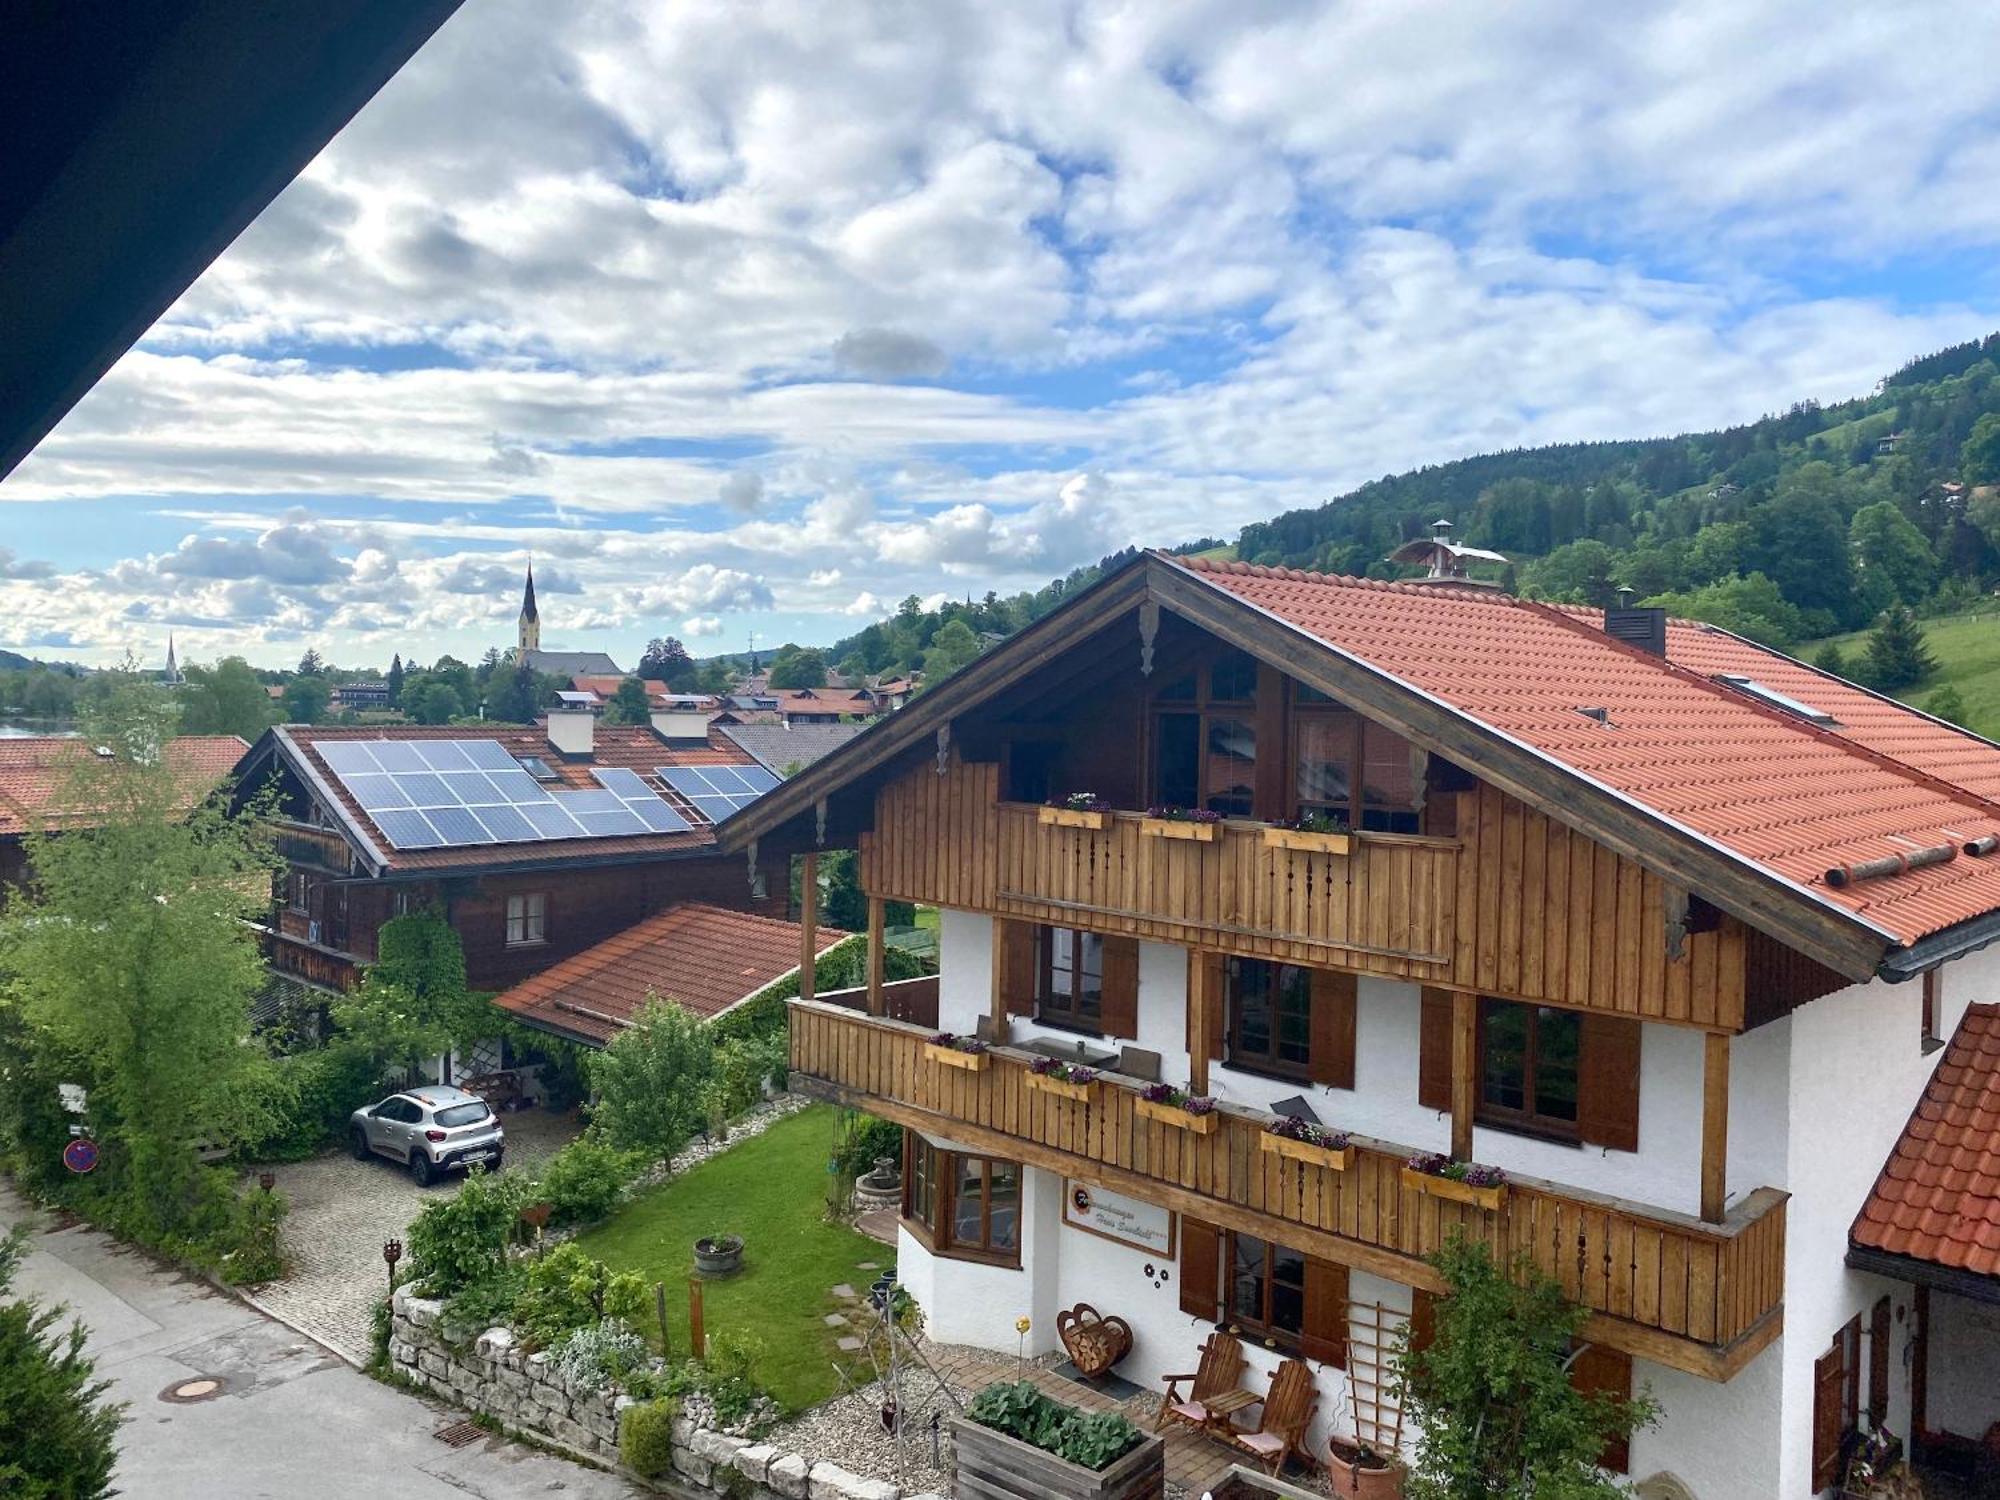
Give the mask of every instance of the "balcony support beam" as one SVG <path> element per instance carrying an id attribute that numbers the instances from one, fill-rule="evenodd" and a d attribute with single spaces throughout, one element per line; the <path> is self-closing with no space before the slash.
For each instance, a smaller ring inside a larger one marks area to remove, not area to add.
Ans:
<path id="1" fill-rule="evenodd" d="M 1209 961 L 1206 954 L 1194 952 L 1188 965 L 1187 978 L 1189 993 L 1188 1015 L 1189 1091 L 1197 1096 L 1208 1093 L 1209 1039 L 1214 1033 L 1212 1009 L 1221 998 L 1213 993 L 1212 975 L 1216 966 Z"/>
<path id="2" fill-rule="evenodd" d="M 815 996 L 817 944 L 818 897 L 817 854 L 809 851 L 801 857 L 799 922 L 801 937 L 798 995 L 801 1000 L 811 1001 Z"/>
<path id="3" fill-rule="evenodd" d="M 1451 1157 L 1459 1162 L 1473 1160 L 1476 1087 L 1477 996 L 1466 992 L 1454 992 L 1452 999 L 1451 1096 Z"/>
<path id="4" fill-rule="evenodd" d="M 881 895 L 870 894 L 867 900 L 866 983 L 866 1010 L 871 1017 L 885 1014 L 884 983 L 885 900 Z"/>
<path id="5" fill-rule="evenodd" d="M 1705 1037 L 1700 1193 L 1700 1217 L 1707 1223 L 1723 1222 L 1727 1189 L 1727 1159 L 1731 1038 L 1727 1033 L 1710 1033 Z"/>

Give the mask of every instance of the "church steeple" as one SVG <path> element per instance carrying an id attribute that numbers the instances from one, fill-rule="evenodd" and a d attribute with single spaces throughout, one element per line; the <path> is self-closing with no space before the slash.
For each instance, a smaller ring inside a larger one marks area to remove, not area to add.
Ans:
<path id="1" fill-rule="evenodd" d="M 172 685 L 181 683 L 184 679 L 178 667 L 173 636 L 170 631 L 163 678 L 165 683 Z"/>
<path id="2" fill-rule="evenodd" d="M 522 651 L 539 651 L 539 616 L 536 601 L 531 562 L 527 571 L 523 602 L 518 621 L 518 648 Z"/>

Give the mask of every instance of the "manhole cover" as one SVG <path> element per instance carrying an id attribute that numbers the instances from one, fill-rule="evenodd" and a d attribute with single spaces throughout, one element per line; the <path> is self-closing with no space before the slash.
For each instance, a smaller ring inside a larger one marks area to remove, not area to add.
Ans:
<path id="1" fill-rule="evenodd" d="M 174 1383 L 159 1394 L 159 1400 L 174 1403 L 193 1403 L 213 1398 L 223 1392 L 225 1381 L 218 1377 L 198 1377 Z"/>
<path id="2" fill-rule="evenodd" d="M 459 1421 L 434 1431 L 433 1437 L 453 1448 L 461 1448 L 475 1442 L 485 1435 L 484 1429 L 470 1421 Z"/>

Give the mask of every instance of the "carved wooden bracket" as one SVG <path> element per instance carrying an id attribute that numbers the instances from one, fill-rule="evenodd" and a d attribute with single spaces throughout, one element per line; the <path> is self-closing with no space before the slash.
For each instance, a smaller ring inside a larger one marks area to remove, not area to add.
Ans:
<path id="1" fill-rule="evenodd" d="M 1158 602 L 1149 598 L 1142 601 L 1138 607 L 1138 619 L 1141 643 L 1140 669 L 1143 676 L 1149 676 L 1153 672 L 1155 643 L 1160 621 L 1160 608 Z"/>
<path id="2" fill-rule="evenodd" d="M 761 899 L 766 893 L 764 876 L 759 864 L 757 841 L 753 839 L 746 848 L 747 870 L 750 891 L 753 899 Z"/>
<path id="3" fill-rule="evenodd" d="M 939 726 L 936 732 L 936 749 L 935 764 L 936 774 L 943 776 L 948 772 L 951 737 L 951 723 L 947 722 Z"/>
<path id="4" fill-rule="evenodd" d="M 1428 788 L 1428 779 L 1431 756 L 1428 750 L 1412 745 L 1408 751 L 1408 762 L 1413 791 L 1413 810 L 1420 814 L 1424 811 Z"/>
<path id="5" fill-rule="evenodd" d="M 1669 884 L 1664 889 L 1665 949 L 1668 961 L 1680 961 L 1685 955 L 1689 924 L 1689 893 L 1685 888 Z"/>
<path id="6" fill-rule="evenodd" d="M 826 839 L 826 828 L 828 813 L 828 805 L 826 797 L 822 797 L 815 803 L 815 839 L 816 847 L 824 847 Z"/>

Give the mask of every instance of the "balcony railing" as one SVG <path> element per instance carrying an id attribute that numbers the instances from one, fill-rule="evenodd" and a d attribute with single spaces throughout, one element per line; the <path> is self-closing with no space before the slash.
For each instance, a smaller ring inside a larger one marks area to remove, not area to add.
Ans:
<path id="1" fill-rule="evenodd" d="M 353 955 L 267 928 L 261 930 L 265 956 L 274 969 L 315 985 L 344 992 L 354 989 L 360 983 L 363 964 Z"/>
<path id="2" fill-rule="evenodd" d="M 976 1072 L 925 1060 L 926 1029 L 813 1002 L 794 1002 L 790 1013 L 793 1086 L 1026 1163 L 1145 1197 L 1218 1224 L 1233 1226 L 1414 1285 L 1436 1288 L 1439 1280 L 1425 1261 L 1458 1231 L 1487 1244 L 1504 1263 L 1526 1254 L 1591 1311 L 1590 1338 L 1713 1379 L 1727 1379 L 1780 1331 L 1782 1320 L 1786 1196 L 1769 1188 L 1753 1192 L 1718 1225 L 1535 1179 L 1514 1178 L 1494 1209 L 1448 1200 L 1402 1180 L 1409 1148 L 1359 1138 L 1345 1171 L 1264 1151 L 1264 1115 L 1222 1104 L 1216 1128 L 1204 1136 L 1140 1115 L 1137 1081 L 1105 1077 L 1084 1102 L 1028 1086 L 1030 1053 L 996 1046 Z"/>
<path id="3" fill-rule="evenodd" d="M 278 857 L 287 864 L 307 867 L 339 875 L 350 874 L 352 867 L 352 851 L 340 836 L 330 831 L 293 823 L 281 822 L 272 825 L 274 849 Z"/>

